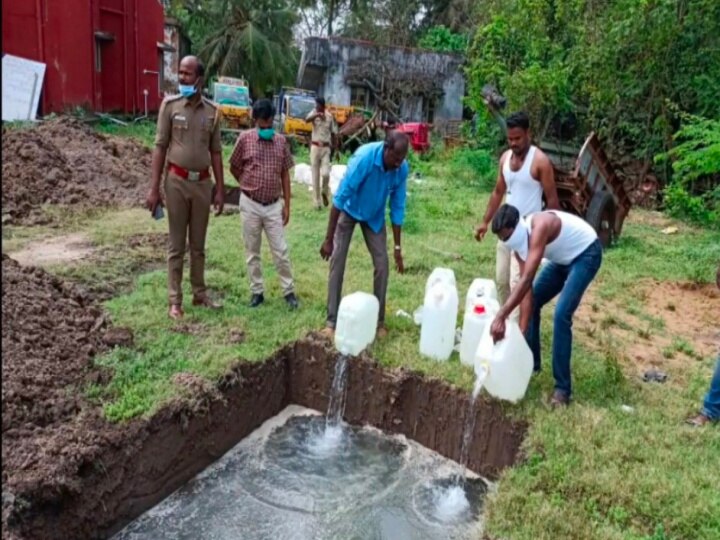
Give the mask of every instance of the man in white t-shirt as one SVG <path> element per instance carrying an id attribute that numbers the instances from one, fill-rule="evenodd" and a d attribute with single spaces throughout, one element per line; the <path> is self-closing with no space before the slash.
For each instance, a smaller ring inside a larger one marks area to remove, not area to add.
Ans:
<path id="1" fill-rule="evenodd" d="M 554 325 L 552 351 L 552 361 L 555 389 L 550 401 L 551 406 L 569 405 L 572 391 L 570 364 L 572 349 L 572 319 L 586 290 L 596 275 L 602 263 L 602 246 L 594 229 L 579 216 L 555 210 L 540 212 L 522 219 L 517 208 L 506 204 L 501 206 L 492 221 L 492 232 L 512 251 L 520 267 L 521 275 L 517 285 L 499 311 L 490 329 L 495 341 L 503 340 L 505 333 L 505 321 L 516 307 L 520 306 L 520 328 L 525 334 L 533 354 L 535 372 L 541 368 L 540 317 L 542 308 L 559 294 L 553 321 Z M 543 258 L 549 260 L 535 280 L 535 275 Z"/>
<path id="2" fill-rule="evenodd" d="M 507 119 L 507 137 L 509 148 L 500 158 L 498 175 L 495 187 L 488 204 L 482 223 L 476 227 L 475 236 L 478 241 L 482 240 L 504 197 L 506 203 L 518 208 L 521 218 L 541 211 L 543 193 L 546 200 L 546 209 L 559 209 L 559 205 L 552 164 L 546 154 L 531 143 L 531 135 L 528 116 L 523 111 L 510 115 Z M 511 253 L 502 242 L 498 242 L 496 258 L 496 282 L 500 303 L 505 302 L 519 279 L 519 268 Z M 517 320 L 517 310 L 511 315 Z"/>

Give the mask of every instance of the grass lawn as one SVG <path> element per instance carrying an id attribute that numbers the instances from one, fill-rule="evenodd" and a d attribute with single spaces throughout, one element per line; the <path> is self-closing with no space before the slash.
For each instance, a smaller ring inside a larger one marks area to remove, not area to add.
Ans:
<path id="1" fill-rule="evenodd" d="M 697 409 L 708 384 L 714 358 L 689 354 L 669 368 L 669 383 L 652 385 L 639 382 L 624 350 L 627 344 L 598 333 L 576 332 L 573 360 L 575 404 L 565 411 L 550 412 L 543 402 L 553 386 L 549 358 L 551 312 L 549 306 L 543 333 L 545 368 L 532 382 L 524 402 L 506 409 L 529 420 L 531 427 L 524 446 L 525 459 L 502 476 L 496 494 L 488 504 L 488 534 L 494 538 L 533 539 L 641 539 L 720 539 L 720 428 L 694 430 L 681 424 L 684 417 Z M 279 347 L 323 326 L 328 267 L 317 254 L 327 226 L 327 211 L 314 212 L 308 188 L 293 183 L 292 214 L 287 233 L 301 310 L 287 312 L 266 244 L 262 247 L 267 303 L 254 311 L 246 305 L 250 297 L 238 214 L 210 218 L 206 279 L 214 294 L 222 298 L 225 308 L 216 314 L 191 307 L 186 271 L 185 332 L 166 317 L 166 272 L 162 270 L 141 274 L 130 293 L 110 300 L 106 305 L 116 325 L 132 327 L 136 337 L 136 349 L 118 349 L 97 361 L 115 370 L 110 386 L 89 388 L 90 395 L 102 402 L 108 418 L 117 421 L 148 414 L 179 393 L 170 378 L 177 372 L 190 372 L 216 379 L 236 360 L 261 361 Z M 372 346 L 372 354 L 388 367 L 405 366 L 470 389 L 474 378 L 470 369 L 460 365 L 456 353 L 446 364 L 424 359 L 418 355 L 419 328 L 396 311 L 413 312 L 422 302 L 426 277 L 438 265 L 454 269 L 462 299 L 473 277 L 494 277 L 495 240 L 489 235 L 481 244 L 475 241 L 471 231 L 485 208 L 495 170 L 487 154 L 467 152 L 423 161 L 413 157 L 403 244 L 407 274 L 390 273 L 387 313 L 390 337 Z M 590 291 L 594 300 L 611 302 L 620 318 L 627 309 L 648 322 L 653 320 L 636 294 L 641 279 L 712 282 L 720 256 L 720 233 L 680 226 L 677 235 L 664 235 L 646 212 L 633 211 L 616 246 L 606 252 L 602 268 Z M 155 223 L 144 210 L 131 210 L 89 217 L 77 226 L 103 246 L 121 246 L 128 234 L 166 231 L 167 221 Z M 350 249 L 344 292 L 372 291 L 372 264 L 359 231 Z M 114 126 L 107 131 L 137 133 L 150 144 L 153 132 L 147 126 L 128 130 Z M 231 331 L 242 329 L 248 338 L 241 345 L 230 342 Z M 88 264 L 71 269 L 74 276 L 98 270 Z M 665 331 L 660 323 L 651 330 L 637 328 L 639 334 Z M 13 238 L 27 238 L 27 230 L 17 229 Z M 692 348 L 692 343 L 677 347 L 677 355 Z"/>

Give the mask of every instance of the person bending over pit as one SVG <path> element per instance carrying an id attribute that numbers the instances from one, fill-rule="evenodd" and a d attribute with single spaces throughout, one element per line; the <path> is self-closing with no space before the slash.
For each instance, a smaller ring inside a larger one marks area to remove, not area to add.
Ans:
<path id="1" fill-rule="evenodd" d="M 521 276 L 517 285 L 499 311 L 491 326 L 491 334 L 496 342 L 504 338 L 506 320 L 515 307 L 520 306 L 520 328 L 524 333 L 533 354 L 535 373 L 541 369 L 540 334 L 540 318 L 542 308 L 556 296 L 560 295 L 555 311 L 552 353 L 555 388 L 550 400 L 552 407 L 568 405 L 572 395 L 570 364 L 572 348 L 572 319 L 585 291 L 596 275 L 602 263 L 602 246 L 594 229 L 581 218 L 565 212 L 554 210 L 539 212 L 522 219 L 517 208 L 505 203 L 498 211 L 492 221 L 492 231 L 507 248 L 513 251 L 519 263 Z M 537 279 L 533 281 L 543 257 L 549 261 L 542 269 Z"/>
<path id="2" fill-rule="evenodd" d="M 383 338 L 387 332 L 384 324 L 386 295 L 389 271 L 385 210 L 389 203 L 394 241 L 394 258 L 398 273 L 404 273 L 404 266 L 401 245 L 401 229 L 404 219 L 406 199 L 406 187 L 409 165 L 405 159 L 408 152 L 408 139 L 405 134 L 391 130 L 383 142 L 365 144 L 356 151 L 349 162 L 346 174 L 341 182 L 334 199 L 330 214 L 326 237 L 320 249 L 321 257 L 325 260 L 330 259 L 326 328 L 321 332 L 327 337 L 333 337 L 341 297 L 345 266 L 351 239 L 356 225 L 360 225 L 366 244 L 372 258 L 374 269 L 374 294 L 380 303 L 378 326 L 378 337 Z"/>

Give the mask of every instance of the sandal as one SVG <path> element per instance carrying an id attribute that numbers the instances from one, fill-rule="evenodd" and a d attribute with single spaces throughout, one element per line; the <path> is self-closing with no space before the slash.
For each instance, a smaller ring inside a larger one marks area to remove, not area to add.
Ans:
<path id="1" fill-rule="evenodd" d="M 211 310 L 218 310 L 222 308 L 222 304 L 215 302 L 208 296 L 204 295 L 205 296 L 194 297 L 192 301 L 193 306 L 203 307 L 207 308 Z"/>
<path id="2" fill-rule="evenodd" d="M 556 390 L 552 395 L 549 401 L 549 404 L 552 409 L 555 409 L 569 406 L 570 402 L 570 398 L 567 395 L 560 391 Z"/>
<path id="3" fill-rule="evenodd" d="M 179 320 L 183 318 L 184 314 L 184 313 L 181 306 L 176 304 L 174 304 L 170 306 L 168 313 L 169 318 L 170 318 L 174 320 Z"/>
<path id="4" fill-rule="evenodd" d="M 712 422 L 712 420 L 708 417 L 703 414 L 698 414 L 697 416 L 690 418 L 686 419 L 685 423 L 694 427 L 701 427 Z"/>
<path id="5" fill-rule="evenodd" d="M 319 334 L 324 338 L 329 340 L 333 340 L 335 332 L 335 329 L 331 327 L 327 326 L 326 327 L 321 330 L 320 330 Z"/>

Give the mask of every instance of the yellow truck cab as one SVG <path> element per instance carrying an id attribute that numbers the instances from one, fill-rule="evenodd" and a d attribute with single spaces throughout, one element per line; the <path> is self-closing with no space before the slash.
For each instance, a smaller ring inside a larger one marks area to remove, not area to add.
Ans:
<path id="1" fill-rule="evenodd" d="M 226 128 L 235 129 L 249 128 L 252 124 L 251 119 L 251 106 L 250 102 L 249 89 L 246 81 L 242 79 L 227 77 L 219 77 L 214 84 L 213 91 L 213 99 L 219 106 L 223 115 L 224 123 Z"/>
<path id="2" fill-rule="evenodd" d="M 276 106 L 276 122 L 279 123 L 278 129 L 284 134 L 304 140 L 310 137 L 312 130 L 312 125 L 304 120 L 315 109 L 315 92 L 293 88 L 283 87 L 277 97 Z"/>
<path id="3" fill-rule="evenodd" d="M 312 125 L 304 120 L 315 108 L 316 93 L 312 91 L 287 87 L 283 87 L 278 95 L 274 97 L 276 112 L 276 128 L 284 134 L 301 140 L 308 143 L 312 132 Z M 327 104 L 327 109 L 335 118 L 338 125 L 344 124 L 353 112 L 353 107 L 340 106 Z"/>

